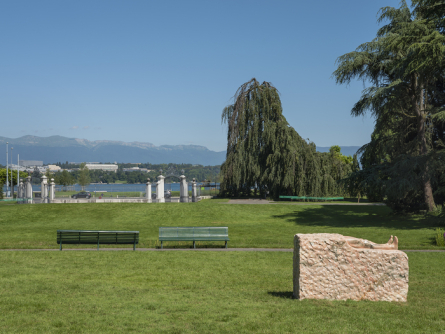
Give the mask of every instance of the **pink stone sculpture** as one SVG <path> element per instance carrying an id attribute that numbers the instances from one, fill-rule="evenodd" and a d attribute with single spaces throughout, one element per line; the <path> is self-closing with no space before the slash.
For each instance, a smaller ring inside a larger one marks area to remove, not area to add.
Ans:
<path id="1" fill-rule="evenodd" d="M 336 234 L 318 233 L 320 234 L 296 234 L 294 240 L 293 275 L 293 292 L 294 298 L 301 299 L 360 300 L 385 301 L 396 301 L 407 302 L 409 270 L 407 254 L 398 250 L 398 237 L 391 237 L 387 244 L 376 244 L 370 241 Z"/>

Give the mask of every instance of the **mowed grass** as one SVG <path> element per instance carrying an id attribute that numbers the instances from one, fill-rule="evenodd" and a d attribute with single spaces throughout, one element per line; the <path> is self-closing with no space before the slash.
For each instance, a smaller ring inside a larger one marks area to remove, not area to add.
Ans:
<path id="1" fill-rule="evenodd" d="M 445 284 L 445 253 L 409 253 L 410 278 L 408 303 L 356 301 L 292 300 L 292 253 L 262 252 L 162 252 L 102 251 L 34 252 L 2 251 L 0 255 L 2 266 L 0 273 L 0 333 L 124 333 L 128 332 L 159 333 L 382 333 L 432 333 L 443 332 L 445 328 Z"/>
<path id="2" fill-rule="evenodd" d="M 245 205 L 226 204 L 227 201 L 217 199 L 202 201 L 198 203 L 121 203 L 47 204 L 22 205 L 16 204 L 0 205 L 0 248 L 6 249 L 23 248 L 58 248 L 56 241 L 56 230 L 61 229 L 115 230 L 135 230 L 140 232 L 140 241 L 138 247 L 158 247 L 159 226 L 229 226 L 229 240 L 228 247 L 238 247 L 293 248 L 293 236 L 297 233 L 338 233 L 366 239 L 379 243 L 386 243 L 391 235 L 397 235 L 400 242 L 399 249 L 440 249 L 435 243 L 435 228 L 444 226 L 443 218 L 424 216 L 399 216 L 392 214 L 390 209 L 384 206 L 324 205 L 291 205 L 287 204 Z M 167 247 L 191 247 L 192 242 L 171 242 L 163 244 Z M 224 242 L 198 242 L 197 247 L 222 247 Z M 66 245 L 65 248 L 96 247 L 87 245 Z"/>
<path id="3" fill-rule="evenodd" d="M 0 206 L 0 248 L 6 249 L 25 248 L 58 248 L 56 241 L 56 229 L 119 230 L 140 230 L 140 242 L 138 247 L 158 247 L 158 227 L 163 226 L 229 226 L 229 248 L 243 247 L 268 248 L 293 248 L 293 236 L 297 233 L 338 233 L 366 239 L 379 243 L 386 243 L 391 235 L 399 236 L 399 249 L 440 249 L 435 243 L 435 228 L 444 226 L 443 218 L 424 216 L 399 216 L 392 214 L 390 209 L 384 206 L 324 205 L 302 205 L 280 204 L 254 205 L 232 205 L 223 200 L 202 200 L 198 203 L 124 203 L 42 204 L 24 205 L 12 204 Z M 168 242 L 164 247 L 191 247 L 192 242 Z M 223 247 L 224 242 L 199 242 L 197 247 Z M 90 245 L 67 245 L 63 248 L 94 247 Z"/>

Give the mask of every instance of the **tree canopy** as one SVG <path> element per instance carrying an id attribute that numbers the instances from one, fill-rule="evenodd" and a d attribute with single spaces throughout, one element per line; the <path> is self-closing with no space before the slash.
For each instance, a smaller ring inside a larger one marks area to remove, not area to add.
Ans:
<path id="1" fill-rule="evenodd" d="M 359 46 L 355 51 L 345 54 L 337 59 L 338 69 L 332 74 L 338 84 L 349 84 L 352 79 L 362 80 L 367 86 L 363 91 L 361 97 L 351 110 L 352 116 L 359 116 L 369 112 L 377 119 L 370 143 L 361 148 L 363 170 L 352 175 L 372 200 L 387 197 L 389 204 L 396 209 L 408 210 L 424 208 L 431 211 L 435 209 L 435 198 L 439 200 L 440 176 L 443 169 L 444 127 L 445 114 L 444 107 L 444 90 L 445 38 L 441 32 L 437 18 L 425 18 L 422 14 L 428 12 L 422 4 L 431 1 L 416 1 L 417 6 L 412 12 L 403 0 L 399 8 L 385 7 L 380 10 L 379 22 L 387 21 L 385 25 L 378 30 L 376 38 Z"/>
<path id="2" fill-rule="evenodd" d="M 352 158 L 343 158 L 339 151 L 339 147 L 333 147 L 329 153 L 316 152 L 315 144 L 302 139 L 293 127 L 289 125 L 284 116 L 278 90 L 269 82 L 260 83 L 254 78 L 242 85 L 236 92 L 234 98 L 234 103 L 225 107 L 222 113 L 222 121 L 228 124 L 227 145 L 227 153 L 226 160 L 221 167 L 221 192 L 227 196 L 249 196 L 253 193 L 262 196 L 268 194 L 275 198 L 281 195 L 316 196 L 329 196 L 344 193 L 345 188 L 337 182 L 352 171 Z"/>
<path id="3" fill-rule="evenodd" d="M 90 178 L 89 169 L 87 168 L 85 163 L 83 163 L 80 165 L 80 169 L 78 179 L 78 183 L 82 188 L 83 191 L 85 187 L 86 186 L 90 184 Z"/>

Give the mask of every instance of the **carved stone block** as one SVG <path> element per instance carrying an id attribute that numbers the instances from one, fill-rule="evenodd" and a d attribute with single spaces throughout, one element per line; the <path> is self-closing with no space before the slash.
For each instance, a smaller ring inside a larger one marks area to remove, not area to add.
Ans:
<path id="1" fill-rule="evenodd" d="M 358 300 L 387 301 L 396 301 L 403 302 L 407 301 L 409 272 L 408 257 L 404 252 L 392 249 L 355 248 L 348 243 L 348 238 L 339 234 L 319 233 L 321 234 L 296 234 L 294 240 L 293 275 L 293 292 L 294 298 L 303 299 Z M 380 246 L 366 240 L 358 239 L 368 245 L 370 244 Z"/>

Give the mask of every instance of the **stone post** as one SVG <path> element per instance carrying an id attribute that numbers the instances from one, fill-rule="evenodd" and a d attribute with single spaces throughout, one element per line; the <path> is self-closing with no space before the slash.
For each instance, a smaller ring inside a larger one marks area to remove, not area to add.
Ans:
<path id="1" fill-rule="evenodd" d="M 195 178 L 193 178 L 192 185 L 192 202 L 196 202 L 198 201 L 197 192 L 197 184 L 195 180 Z"/>
<path id="2" fill-rule="evenodd" d="M 17 193 L 17 198 L 21 198 L 19 199 L 23 198 L 23 190 L 22 192 L 23 184 L 23 179 L 19 179 L 19 181 Z"/>
<path id="3" fill-rule="evenodd" d="M 23 204 L 23 200 L 21 200 L 23 196 L 23 180 L 21 179 L 20 178 L 17 187 L 17 204 Z"/>
<path id="4" fill-rule="evenodd" d="M 42 203 L 47 203 L 47 178 L 44 174 L 41 179 L 41 195 Z"/>
<path id="5" fill-rule="evenodd" d="M 165 177 L 161 175 L 158 176 L 158 180 L 156 190 L 156 198 L 158 203 L 165 203 L 164 192 L 164 181 Z"/>
<path id="6" fill-rule="evenodd" d="M 51 182 L 49 186 L 49 202 L 52 202 L 55 198 L 55 185 L 54 180 L 52 177 Z"/>
<path id="7" fill-rule="evenodd" d="M 32 204 L 33 198 L 33 193 L 31 181 L 31 176 L 27 176 L 29 177 L 26 177 L 25 196 L 27 198 L 26 202 Z"/>
<path id="8" fill-rule="evenodd" d="M 152 201 L 152 186 L 150 182 L 150 178 L 147 178 L 146 189 L 146 195 L 147 203 L 151 203 Z"/>
<path id="9" fill-rule="evenodd" d="M 186 177 L 183 175 L 181 175 L 180 178 L 180 202 L 189 202 L 188 185 L 186 181 Z"/>

